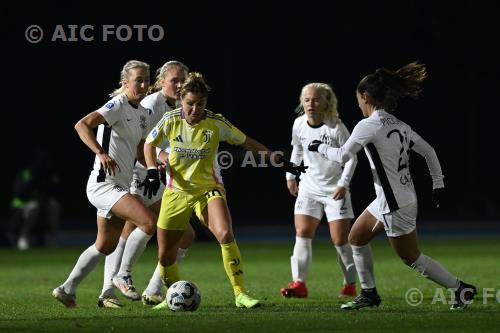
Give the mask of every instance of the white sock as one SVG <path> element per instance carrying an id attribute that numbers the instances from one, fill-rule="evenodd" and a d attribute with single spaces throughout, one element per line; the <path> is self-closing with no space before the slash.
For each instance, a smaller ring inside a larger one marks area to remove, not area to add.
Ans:
<path id="1" fill-rule="evenodd" d="M 370 289 L 375 287 L 375 282 L 373 264 L 373 257 L 371 248 L 370 244 L 365 244 L 367 245 L 359 246 L 351 245 L 353 252 L 353 258 L 360 282 L 362 289 Z"/>
<path id="2" fill-rule="evenodd" d="M 305 282 L 308 274 L 310 264 L 312 260 L 312 239 L 308 238 L 302 237 L 297 236 L 293 252 L 291 259 L 291 265 L 292 277 L 293 281 L 300 281 Z"/>
<path id="3" fill-rule="evenodd" d="M 160 275 L 159 265 L 157 265 L 152 277 L 151 278 L 147 287 L 144 292 L 148 295 L 151 295 L 160 294 L 162 290 L 163 286 L 163 284 L 161 280 Z"/>
<path id="4" fill-rule="evenodd" d="M 102 291 L 101 296 L 108 294 L 113 291 L 114 287 L 112 282 L 112 278 L 116 275 L 120 267 L 121 261 L 125 246 L 127 240 L 122 237 L 120 237 L 118 244 L 115 250 L 110 254 L 106 256 L 104 268 L 104 278 Z"/>
<path id="5" fill-rule="evenodd" d="M 347 243 L 341 246 L 335 246 L 337 252 L 337 256 L 339 264 L 343 272 L 344 276 L 344 284 L 352 284 L 356 282 L 356 274 L 357 276 L 356 268 L 354 262 L 353 256 L 353 252 L 350 244 Z"/>
<path id="6" fill-rule="evenodd" d="M 137 227 L 128 237 L 122 257 L 121 264 L 119 271 L 117 275 L 120 276 L 124 276 L 131 275 L 132 267 L 136 262 L 143 252 L 148 242 L 152 236 L 147 234 Z"/>
<path id="7" fill-rule="evenodd" d="M 67 279 L 62 286 L 65 292 L 69 294 L 74 294 L 78 286 L 83 279 L 93 270 L 100 260 L 106 254 L 101 253 L 96 249 L 95 244 L 93 244 L 83 252 L 78 259 L 76 264 Z"/>
<path id="8" fill-rule="evenodd" d="M 179 248 L 178 251 L 176 259 L 176 261 L 179 265 L 182 262 L 188 251 L 188 249 Z"/>
<path id="9" fill-rule="evenodd" d="M 446 288 L 458 288 L 460 281 L 457 277 L 453 275 L 444 267 L 440 263 L 425 255 L 422 252 L 418 259 L 410 266 L 419 272 L 422 276 L 429 279 Z"/>

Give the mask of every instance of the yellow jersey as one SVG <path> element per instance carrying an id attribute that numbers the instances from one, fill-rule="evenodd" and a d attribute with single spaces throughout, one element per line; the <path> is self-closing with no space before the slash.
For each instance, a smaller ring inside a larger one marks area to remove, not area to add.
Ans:
<path id="1" fill-rule="evenodd" d="M 246 135 L 236 128 L 223 116 L 207 110 L 205 118 L 195 125 L 189 125 L 184 118 L 181 109 L 176 109 L 166 113 L 151 131 L 146 139 L 147 144 L 157 147 L 168 141 L 170 147 L 169 160 L 167 171 L 169 175 L 169 180 L 167 187 L 175 191 L 187 192 L 191 194 L 196 194 L 210 190 L 217 186 L 222 186 L 222 182 L 218 178 L 214 169 L 219 142 L 225 141 L 233 145 L 242 145 L 246 139 Z"/>

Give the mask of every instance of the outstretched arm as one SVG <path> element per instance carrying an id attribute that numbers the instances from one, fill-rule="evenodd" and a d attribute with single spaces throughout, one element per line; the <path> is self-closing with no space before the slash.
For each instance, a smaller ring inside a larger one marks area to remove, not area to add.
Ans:
<path id="1" fill-rule="evenodd" d="M 342 147 L 338 148 L 334 148 L 322 143 L 321 141 L 317 140 L 312 141 L 309 145 L 308 148 L 309 151 L 315 151 L 320 153 L 326 158 L 332 161 L 340 163 L 346 163 L 348 160 L 353 158 L 363 147 L 359 144 L 349 139 Z"/>

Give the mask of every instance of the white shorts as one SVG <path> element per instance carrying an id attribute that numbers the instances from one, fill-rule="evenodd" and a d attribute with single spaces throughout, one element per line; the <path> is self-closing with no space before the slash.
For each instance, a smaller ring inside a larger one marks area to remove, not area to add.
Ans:
<path id="1" fill-rule="evenodd" d="M 97 209 L 97 215 L 104 218 L 109 219 L 113 216 L 111 210 L 115 203 L 126 194 L 129 193 L 127 188 L 121 185 L 115 183 L 101 182 L 88 182 L 86 192 L 87 190 L 87 196 L 92 205 L 94 205 Z"/>
<path id="2" fill-rule="evenodd" d="M 366 209 L 379 221 L 383 223 L 386 234 L 389 237 L 396 237 L 405 235 L 411 233 L 416 227 L 416 221 L 418 209 L 417 208 L 417 203 L 416 201 L 395 211 L 384 214 L 379 213 L 377 206 L 376 198 Z"/>
<path id="3" fill-rule="evenodd" d="M 156 194 L 151 197 L 151 199 L 148 198 L 148 195 L 143 195 L 144 191 L 144 188 L 139 188 L 140 183 L 143 182 L 138 179 L 134 179 L 131 184 L 130 191 L 130 193 L 137 197 L 146 207 L 149 207 L 155 203 L 161 200 L 165 187 L 165 185 L 161 182 L 160 181 L 160 186 Z"/>
<path id="4" fill-rule="evenodd" d="M 343 219 L 353 219 L 354 217 L 351 200 L 350 193 L 348 190 L 345 196 L 342 200 L 336 200 L 331 197 L 326 195 L 317 195 L 301 191 L 299 187 L 299 192 L 295 204 L 294 214 L 298 214 L 311 216 L 319 220 L 321 220 L 325 212 L 328 222 Z"/>

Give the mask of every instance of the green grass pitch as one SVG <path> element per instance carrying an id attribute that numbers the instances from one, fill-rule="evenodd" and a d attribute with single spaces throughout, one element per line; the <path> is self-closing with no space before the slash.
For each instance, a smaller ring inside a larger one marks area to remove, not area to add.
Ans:
<path id="1" fill-rule="evenodd" d="M 35 249 L 23 252 L 9 249 L 0 249 L 0 332 L 243 332 L 386 332 L 390 331 L 409 332 L 492 332 L 500 327 L 500 239 L 458 240 L 433 239 L 420 242 L 422 251 L 441 262 L 453 273 L 478 287 L 479 293 L 475 302 L 464 311 L 452 313 L 449 309 L 450 294 L 437 290 L 438 286 L 402 264 L 385 240 L 377 239 L 373 244 L 377 285 L 382 301 L 380 307 L 348 312 L 339 309 L 340 301 L 336 298 L 342 282 L 334 247 L 325 240 L 314 240 L 313 245 L 313 260 L 308 281 L 309 295 L 308 299 L 286 299 L 280 296 L 279 289 L 290 281 L 290 258 L 293 242 L 239 242 L 244 262 L 247 287 L 251 295 L 262 300 L 263 306 L 256 309 L 239 309 L 235 307 L 231 288 L 223 268 L 219 248 L 215 242 L 198 242 L 193 245 L 181 266 L 181 278 L 197 283 L 203 299 L 199 309 L 192 313 L 157 312 L 143 306 L 141 302 L 132 302 L 119 295 L 125 307 L 121 309 L 100 309 L 95 305 L 102 286 L 103 261 L 82 283 L 77 292 L 78 309 L 66 309 L 52 298 L 51 291 L 65 280 L 83 247 L 66 247 L 51 249 Z M 151 244 L 135 267 L 134 276 L 137 288 L 142 292 L 155 266 L 156 246 Z M 412 288 L 418 288 L 424 296 L 419 306 L 408 305 L 405 295 Z"/>

